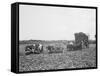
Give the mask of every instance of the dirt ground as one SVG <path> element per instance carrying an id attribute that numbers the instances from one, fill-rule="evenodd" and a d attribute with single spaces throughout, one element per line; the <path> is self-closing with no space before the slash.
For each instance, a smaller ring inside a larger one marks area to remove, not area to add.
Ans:
<path id="1" fill-rule="evenodd" d="M 96 67 L 96 49 L 95 44 L 91 44 L 88 46 L 90 46 L 89 48 L 75 51 L 67 51 L 67 48 L 66 50 L 65 48 L 63 53 L 59 53 L 47 54 L 49 53 L 45 54 L 46 53 L 39 54 L 35 54 L 27 55 L 27 57 L 24 53 L 24 49 L 26 45 L 22 44 L 24 45 L 20 45 L 19 54 L 19 70 L 20 72 L 27 71 L 42 70 L 46 70 L 57 69 L 61 69 L 76 68 L 83 68 Z"/>

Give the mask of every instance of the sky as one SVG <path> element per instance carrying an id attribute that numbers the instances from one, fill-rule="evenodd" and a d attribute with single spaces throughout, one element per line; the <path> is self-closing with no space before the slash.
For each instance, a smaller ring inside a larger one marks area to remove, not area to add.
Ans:
<path id="1" fill-rule="evenodd" d="M 29 39 L 38 40 L 73 40 L 75 39 L 74 34 L 74 33 L 83 32 L 89 35 L 89 39 L 95 40 L 94 36 L 96 32 L 95 33 L 96 29 L 96 17 L 95 13 L 97 11 L 94 9 L 79 8 L 63 7 L 59 7 L 43 6 L 27 5 L 20 5 L 19 10 L 19 39 L 22 40 L 31 40 Z"/>

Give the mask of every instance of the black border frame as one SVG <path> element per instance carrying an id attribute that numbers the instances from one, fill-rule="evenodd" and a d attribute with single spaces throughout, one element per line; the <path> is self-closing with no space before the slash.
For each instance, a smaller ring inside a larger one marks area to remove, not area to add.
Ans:
<path id="1" fill-rule="evenodd" d="M 34 3 L 20 2 L 14 2 L 16 3 L 12 3 L 11 6 L 11 72 L 18 73 L 26 73 L 41 72 L 47 72 L 60 71 L 73 70 L 77 70 L 92 69 L 97 69 L 98 67 L 97 68 L 98 64 L 98 60 L 97 62 L 98 58 L 98 51 L 97 53 L 98 49 L 98 30 L 97 32 L 98 24 L 98 7 L 87 6 L 83 6 L 69 5 L 54 4 L 48 4 L 38 3 Z M 65 7 L 76 8 L 91 9 L 95 9 L 96 11 L 96 67 L 92 67 L 88 68 L 90 67 L 86 68 L 78 68 L 64 69 L 50 70 L 43 70 L 33 71 L 29 71 L 19 72 L 19 5 L 31 5 L 40 6 L 44 6 L 59 7 Z"/>

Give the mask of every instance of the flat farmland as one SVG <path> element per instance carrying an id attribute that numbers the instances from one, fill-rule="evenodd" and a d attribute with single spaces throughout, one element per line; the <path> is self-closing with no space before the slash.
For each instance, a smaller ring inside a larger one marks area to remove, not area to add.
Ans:
<path id="1" fill-rule="evenodd" d="M 25 55 L 25 50 L 24 52 L 25 47 L 29 44 L 20 44 L 19 47 L 19 71 L 21 72 L 26 71 L 30 71 L 43 70 L 62 69 L 82 68 L 87 68 L 96 67 L 96 46 L 95 44 L 91 44 L 88 46 L 90 47 L 85 49 L 73 51 L 67 51 L 67 47 L 66 49 L 67 44 L 59 43 L 57 43 L 57 45 L 62 46 L 64 48 L 63 53 L 56 53 L 48 54 L 46 49 L 45 48 L 45 47 L 49 45 L 53 45 L 56 43 L 44 43 L 43 46 L 44 46 L 43 50 L 44 48 L 44 52 L 40 54 L 35 54 Z"/>

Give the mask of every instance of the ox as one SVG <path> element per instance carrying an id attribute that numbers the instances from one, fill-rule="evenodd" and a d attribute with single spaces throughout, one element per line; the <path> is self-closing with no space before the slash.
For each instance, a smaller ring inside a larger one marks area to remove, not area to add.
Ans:
<path id="1" fill-rule="evenodd" d="M 43 45 L 41 44 L 35 44 L 34 54 L 35 52 L 35 54 L 39 54 L 43 52 Z"/>
<path id="2" fill-rule="evenodd" d="M 71 51 L 76 50 L 82 50 L 82 44 L 80 43 L 81 44 L 76 44 L 70 45 L 72 44 L 68 45 L 67 46 L 67 50 L 69 51 L 73 50 Z"/>
<path id="3" fill-rule="evenodd" d="M 48 46 L 46 47 L 48 51 L 48 53 L 52 54 L 50 53 L 62 53 L 63 52 L 63 48 L 62 47 L 52 46 Z"/>
<path id="4" fill-rule="evenodd" d="M 29 45 L 25 47 L 25 54 L 28 55 L 33 53 L 32 49 L 34 49 L 34 46 L 33 45 Z"/>

